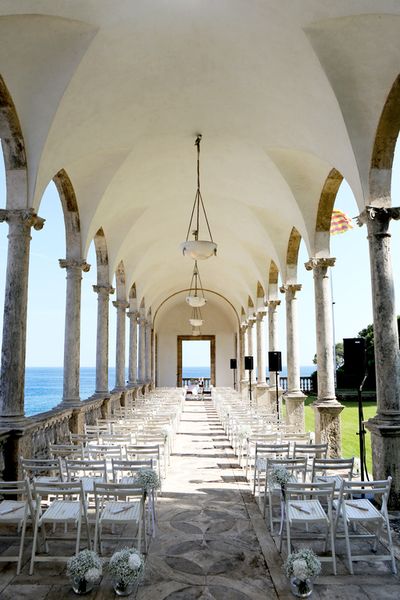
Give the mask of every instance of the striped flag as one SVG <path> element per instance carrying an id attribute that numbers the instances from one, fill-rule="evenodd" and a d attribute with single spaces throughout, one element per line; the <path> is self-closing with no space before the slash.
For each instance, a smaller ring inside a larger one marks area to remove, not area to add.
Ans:
<path id="1" fill-rule="evenodd" d="M 330 231 L 330 235 L 336 235 L 342 233 L 344 233 L 353 227 L 352 221 L 350 217 L 343 212 L 339 210 L 334 209 L 332 212 Z"/>

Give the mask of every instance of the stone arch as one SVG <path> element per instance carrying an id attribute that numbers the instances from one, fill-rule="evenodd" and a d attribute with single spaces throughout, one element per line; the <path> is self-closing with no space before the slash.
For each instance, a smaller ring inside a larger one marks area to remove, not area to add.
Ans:
<path id="1" fill-rule="evenodd" d="M 116 294 L 117 300 L 126 301 L 127 296 L 126 287 L 126 281 L 125 270 L 124 266 L 123 261 L 120 261 L 118 265 L 115 273 L 116 283 Z"/>
<path id="2" fill-rule="evenodd" d="M 94 237 L 94 242 L 96 254 L 97 268 L 97 285 L 103 285 L 108 286 L 110 285 L 108 251 L 104 232 L 101 227 L 97 232 Z"/>
<path id="3" fill-rule="evenodd" d="M 297 274 L 298 256 L 301 242 L 302 238 L 298 230 L 294 226 L 291 231 L 288 243 L 286 262 L 286 283 L 295 283 L 297 280 Z"/>
<path id="4" fill-rule="evenodd" d="M 391 206 L 391 182 L 394 153 L 400 129 L 400 75 L 398 75 L 389 93 L 381 114 L 376 133 L 372 152 L 369 179 L 369 194 L 368 204 L 381 207 L 387 207 Z"/>
<path id="5" fill-rule="evenodd" d="M 329 173 L 326 179 L 321 192 L 317 214 L 315 237 L 314 245 L 315 255 L 320 257 L 329 256 L 330 242 L 330 229 L 332 213 L 337 194 L 344 177 L 334 167 Z"/>
<path id="6" fill-rule="evenodd" d="M 270 263 L 268 282 L 268 300 L 278 299 L 278 286 L 279 270 L 275 262 L 272 259 Z"/>
<path id="7" fill-rule="evenodd" d="M 129 294 L 129 299 L 132 300 L 136 300 L 137 296 L 136 295 L 136 285 L 137 284 L 133 283 L 130 289 Z"/>
<path id="8" fill-rule="evenodd" d="M 4 159 L 6 175 L 7 203 L 7 209 L 17 209 L 28 208 L 28 195 L 27 162 L 24 141 L 20 124 L 13 100 L 3 79 L 0 74 L 0 135 Z"/>
<path id="9" fill-rule="evenodd" d="M 58 191 L 63 212 L 66 237 L 66 259 L 82 259 L 82 245 L 80 221 L 79 212 L 75 192 L 71 181 L 65 170 L 61 169 L 53 178 L 54 183 Z"/>

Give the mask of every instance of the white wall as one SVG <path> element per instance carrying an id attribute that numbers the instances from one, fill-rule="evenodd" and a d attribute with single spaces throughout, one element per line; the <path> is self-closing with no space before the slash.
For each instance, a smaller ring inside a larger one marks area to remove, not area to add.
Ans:
<path id="1" fill-rule="evenodd" d="M 185 303 L 183 295 L 178 302 L 167 303 L 157 316 L 155 327 L 158 338 L 158 362 L 157 366 L 158 372 L 158 386 L 175 386 L 177 374 L 177 335 L 191 335 L 191 328 L 189 323 L 190 309 Z M 216 335 L 216 386 L 233 386 L 233 374 L 229 367 L 229 359 L 235 357 L 235 323 L 233 309 L 225 302 L 226 307 L 220 304 L 224 301 L 216 301 L 208 300 L 206 307 L 201 311 L 205 322 L 201 330 L 201 335 Z"/>

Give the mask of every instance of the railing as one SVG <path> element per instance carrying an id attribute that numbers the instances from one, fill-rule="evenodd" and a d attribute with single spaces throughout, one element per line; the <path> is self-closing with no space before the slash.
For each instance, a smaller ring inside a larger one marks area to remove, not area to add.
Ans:
<path id="1" fill-rule="evenodd" d="M 308 393 L 313 391 L 313 381 L 311 377 L 309 376 L 303 376 L 301 377 L 300 378 L 300 388 L 303 393 Z M 287 376 L 280 376 L 279 378 L 279 382 L 280 386 L 283 390 L 287 391 L 288 387 L 288 380 Z M 269 377 L 266 378 L 267 383 L 269 383 Z"/>
<path id="2" fill-rule="evenodd" d="M 187 386 L 187 387 L 198 384 L 201 379 L 204 383 L 204 390 L 206 390 L 210 389 L 210 378 L 202 378 L 191 377 L 187 378 L 182 378 L 182 385 L 183 387 Z"/>

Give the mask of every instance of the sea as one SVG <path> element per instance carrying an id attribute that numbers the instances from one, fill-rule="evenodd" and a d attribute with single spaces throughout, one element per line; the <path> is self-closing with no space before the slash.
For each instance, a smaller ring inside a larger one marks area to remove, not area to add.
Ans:
<path id="1" fill-rule="evenodd" d="M 62 398 L 63 384 L 63 367 L 44 368 L 40 367 L 27 367 L 25 379 L 25 412 L 26 416 L 32 416 L 50 410 L 60 403 Z M 80 395 L 81 399 L 85 399 L 91 396 L 95 390 L 95 367 L 82 367 L 80 370 Z M 210 377 L 210 367 L 183 367 L 183 378 Z M 309 376 L 316 369 L 315 365 L 301 367 L 301 376 Z M 109 378 L 111 389 L 115 380 L 115 368 L 109 368 Z M 284 366 L 281 375 L 286 377 L 287 371 Z"/>

